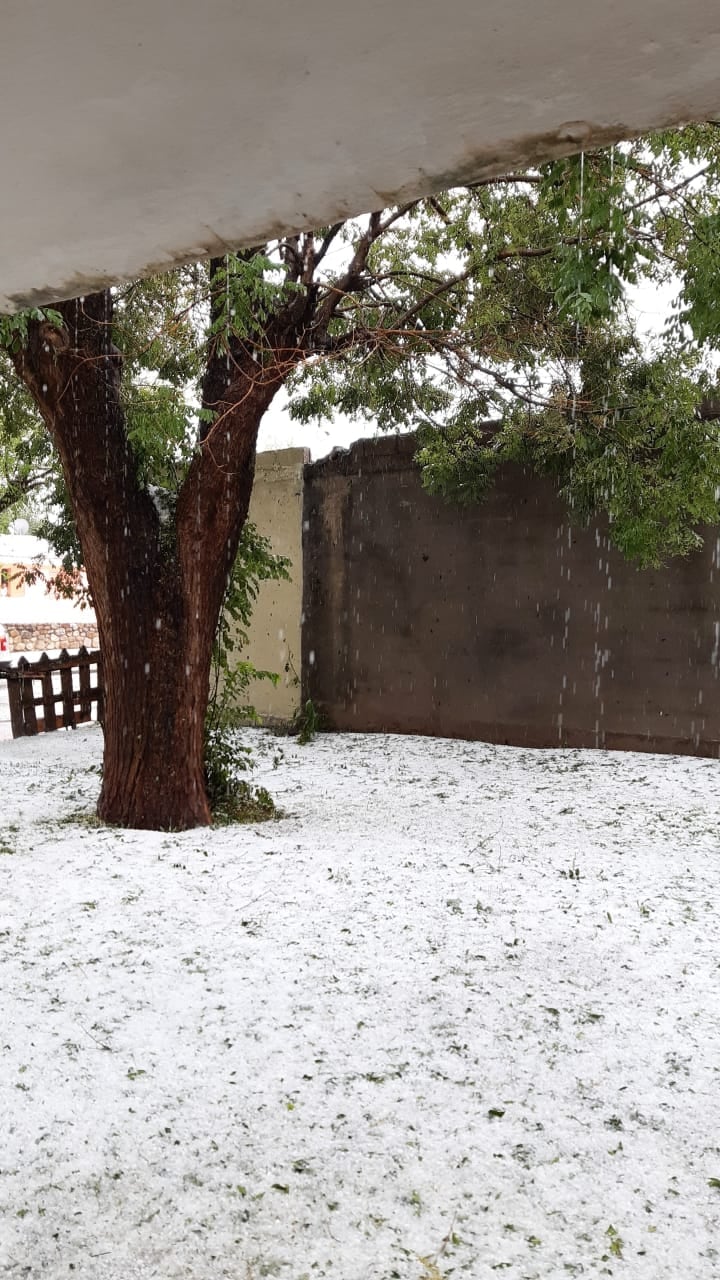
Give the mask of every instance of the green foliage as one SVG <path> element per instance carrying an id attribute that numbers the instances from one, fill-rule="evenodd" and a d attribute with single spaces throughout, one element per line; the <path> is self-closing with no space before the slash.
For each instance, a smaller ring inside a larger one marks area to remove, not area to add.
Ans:
<path id="1" fill-rule="evenodd" d="M 419 455 L 430 490 L 468 503 L 483 498 L 500 463 L 516 462 L 555 479 L 575 519 L 583 522 L 604 512 L 608 515 L 610 539 L 625 555 L 644 566 L 659 565 L 671 556 L 686 554 L 701 543 L 700 526 L 720 521 L 720 424 L 702 421 L 697 411 L 705 380 L 698 373 L 698 353 L 663 353 L 652 360 L 643 360 L 631 344 L 608 335 L 603 343 L 599 334 L 594 345 L 587 344 L 583 359 L 583 391 L 572 405 L 558 388 L 556 403 L 540 414 L 530 415 L 517 408 L 495 426 L 425 434 Z"/>
<path id="2" fill-rule="evenodd" d="M 28 584 L 41 583 L 57 596 L 72 599 L 82 608 L 91 607 L 92 601 L 86 581 L 81 571 L 82 555 L 76 528 L 62 474 L 55 459 L 50 456 L 42 494 L 44 501 L 33 516 L 33 531 L 36 536 L 46 540 L 59 560 L 59 566 L 49 575 L 37 565 L 26 570 L 24 576 Z M 47 445 L 49 443 L 44 435 L 40 435 Z"/>
<path id="3" fill-rule="evenodd" d="M 213 818 L 216 823 L 256 822 L 264 821 L 277 816 L 277 809 L 267 788 L 254 786 L 242 775 L 254 767 L 251 749 L 238 740 L 237 733 L 227 728 L 217 728 L 206 735 L 204 764 L 206 789 Z"/>
<path id="4" fill-rule="evenodd" d="M 307 745 L 311 743 L 322 729 L 322 716 L 312 699 L 308 699 L 296 713 L 293 722 L 293 729 L 297 736 L 298 744 Z"/>
<path id="5" fill-rule="evenodd" d="M 453 422 L 441 430 L 425 425 L 418 431 L 418 450 L 416 459 L 422 470 L 425 487 L 432 493 L 465 505 L 476 503 L 484 498 L 494 480 L 497 468 L 512 458 L 517 446 L 514 435 L 499 423 L 470 422 Z"/>
<path id="6" fill-rule="evenodd" d="M 30 324 L 35 321 L 40 322 L 46 322 L 58 326 L 62 326 L 62 320 L 58 312 L 50 308 L 30 308 L 13 315 L 0 315 L 0 347 L 4 350 L 11 350 L 26 343 Z"/>
<path id="7" fill-rule="evenodd" d="M 214 643 L 210 695 L 205 725 L 204 752 L 205 778 L 209 803 L 215 821 L 234 822 L 260 821 L 277 815 L 275 805 L 266 789 L 253 786 L 243 775 L 254 767 L 251 748 L 239 741 L 236 729 L 239 724 L 260 722 L 249 698 L 251 684 L 258 680 L 268 680 L 277 685 L 278 673 L 258 669 L 251 663 L 234 656 L 248 644 L 247 629 L 262 581 L 289 579 L 290 561 L 272 551 L 271 544 L 248 522 L 243 531 L 239 551 L 227 589 Z"/>
<path id="8" fill-rule="evenodd" d="M 626 287 L 638 282 L 638 259 L 652 256 L 637 236 L 640 224 L 640 211 L 628 218 L 625 200 L 630 154 L 616 148 L 563 159 L 544 167 L 539 196 L 556 218 L 559 240 L 555 257 L 555 300 L 561 313 L 583 326 L 613 315 L 625 295 Z"/>
<path id="9" fill-rule="evenodd" d="M 202 264 L 192 264 L 167 273 L 132 282 L 115 290 L 112 340 L 123 355 L 124 388 L 168 385 L 182 390 L 192 385 L 203 375 L 203 328 L 198 322 L 196 312 L 206 307 L 209 284 L 208 267 Z"/>
<path id="10" fill-rule="evenodd" d="M 169 494 L 178 493 L 192 454 L 193 444 L 193 416 L 180 387 L 160 384 L 129 386 L 123 396 L 127 422 L 127 433 L 138 465 L 138 477 L 141 484 L 158 488 Z"/>
<path id="11" fill-rule="evenodd" d="M 292 292 L 301 292 L 301 285 L 288 283 L 281 263 L 256 250 L 248 254 L 226 254 L 221 267 L 214 272 L 211 282 L 215 316 L 211 324 L 210 331 L 217 341 L 219 349 L 224 355 L 229 348 L 230 336 L 257 340 L 261 349 L 263 345 L 263 338 L 267 322 Z"/>
<path id="12" fill-rule="evenodd" d="M 286 557 L 275 554 L 268 539 L 261 535 L 253 524 L 247 523 L 243 529 L 238 554 L 226 592 L 213 647 L 210 696 L 206 722 L 207 733 L 257 719 L 254 709 L 249 702 L 249 688 L 254 680 L 269 680 L 277 685 L 279 678 L 277 673 L 256 669 L 251 663 L 237 659 L 236 655 L 248 646 L 248 623 L 262 582 L 272 580 L 289 580 L 290 561 Z"/>
<path id="13" fill-rule="evenodd" d="M 693 232 L 687 247 L 684 280 L 678 316 L 679 322 L 690 326 L 695 341 L 716 350 L 720 349 L 720 207 L 697 219 L 693 227 Z"/>
<path id="14" fill-rule="evenodd" d="M 607 415 L 581 414 L 575 434 L 574 451 L 556 455 L 563 493 L 580 519 L 605 511 L 609 518 L 611 540 L 625 555 L 644 565 L 658 565 L 673 555 L 684 555 L 702 543 L 699 526 L 718 523 L 720 486 L 720 431 L 717 423 L 702 422 L 698 416 L 698 385 L 682 356 L 665 355 L 651 362 L 631 364 L 620 372 L 614 406 L 609 404 Z"/>
<path id="15" fill-rule="evenodd" d="M 53 450 L 48 435 L 39 423 L 37 412 L 29 395 L 14 376 L 10 359 L 0 347 L 0 531 L 5 531 L 14 517 L 22 515 L 35 522 L 37 497 L 51 480 L 54 468 Z M 0 325 L 7 323 L 0 316 Z"/>

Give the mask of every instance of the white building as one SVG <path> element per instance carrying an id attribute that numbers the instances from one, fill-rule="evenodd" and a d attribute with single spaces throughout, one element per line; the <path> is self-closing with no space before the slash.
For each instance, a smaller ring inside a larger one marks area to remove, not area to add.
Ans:
<path id="1" fill-rule="evenodd" d="M 59 560 L 46 541 L 27 534 L 0 535 L 0 622 L 8 632 L 10 652 L 14 653 L 43 650 L 72 649 L 82 644 L 95 645 L 97 641 L 95 614 L 76 597 L 69 598 L 54 589 L 53 583 L 60 566 Z M 28 572 L 37 575 L 34 581 L 27 579 Z"/>

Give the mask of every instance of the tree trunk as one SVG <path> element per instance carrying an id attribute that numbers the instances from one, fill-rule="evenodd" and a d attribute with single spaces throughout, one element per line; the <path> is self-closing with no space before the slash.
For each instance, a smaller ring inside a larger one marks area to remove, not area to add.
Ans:
<path id="1" fill-rule="evenodd" d="M 108 616 L 105 604 L 96 609 L 105 683 L 103 779 L 97 814 L 110 824 L 151 829 L 183 829 L 211 822 L 205 789 L 203 761 L 204 723 L 208 697 L 210 658 L 217 615 L 208 600 L 190 601 L 176 561 L 158 569 L 157 581 L 146 580 L 120 598 L 121 586 Z"/>
<path id="2" fill-rule="evenodd" d="M 58 449 L 74 513 L 97 618 L 105 684 L 103 779 L 97 814 L 107 823 L 149 829 L 184 829 L 211 822 L 204 781 L 203 746 L 213 640 L 229 574 L 234 562 L 252 491 L 257 433 L 262 415 L 282 381 L 282 375 L 257 367 L 250 354 L 236 353 L 231 377 L 226 363 L 209 354 L 204 403 L 215 411 L 218 422 L 205 430 L 180 491 L 175 515 L 164 516 L 138 481 L 136 463 L 128 441 L 120 394 L 121 357 L 110 342 L 111 298 L 109 291 L 59 306 L 65 326 L 60 329 L 43 321 L 30 324 L 27 344 L 12 354 L 18 372 L 35 398 Z"/>

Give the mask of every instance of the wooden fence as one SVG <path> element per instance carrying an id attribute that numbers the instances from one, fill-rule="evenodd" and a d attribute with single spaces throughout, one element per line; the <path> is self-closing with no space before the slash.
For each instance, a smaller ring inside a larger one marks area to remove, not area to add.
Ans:
<path id="1" fill-rule="evenodd" d="M 83 645 L 74 657 L 64 650 L 54 659 L 43 653 L 38 661 L 30 662 L 22 656 L 15 665 L 8 662 L 0 663 L 0 677 L 7 682 L 9 706 L 13 737 L 28 736 L 61 728 L 72 728 L 93 719 L 93 703 L 96 707 L 96 718 L 101 722 L 103 714 L 103 688 L 101 655 L 99 650 L 88 651 Z M 91 679 L 95 667 L 95 684 Z"/>

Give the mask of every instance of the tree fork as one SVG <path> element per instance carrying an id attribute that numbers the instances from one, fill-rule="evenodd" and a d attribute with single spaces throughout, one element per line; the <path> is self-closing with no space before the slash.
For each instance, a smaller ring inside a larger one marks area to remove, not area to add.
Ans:
<path id="1" fill-rule="evenodd" d="M 108 292 L 61 304 L 62 328 L 42 320 L 29 325 L 27 345 L 12 354 L 17 370 L 36 401 L 57 446 L 73 510 L 97 618 L 105 677 L 104 764 L 98 815 L 109 824 L 154 829 L 182 829 L 210 823 L 203 768 L 204 731 L 213 640 L 224 593 L 247 516 L 253 482 L 256 440 L 261 418 L 284 378 L 276 367 L 263 368 L 236 342 L 229 366 L 211 345 L 204 386 L 203 405 L 215 414 L 215 421 L 206 428 L 179 492 L 174 526 L 163 525 L 149 493 L 140 485 L 120 397 L 121 357 L 111 343 L 112 299 Z"/>

